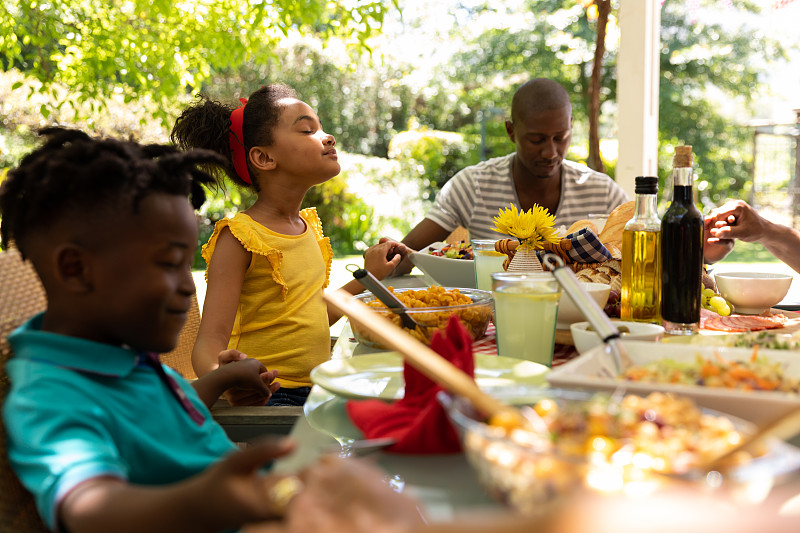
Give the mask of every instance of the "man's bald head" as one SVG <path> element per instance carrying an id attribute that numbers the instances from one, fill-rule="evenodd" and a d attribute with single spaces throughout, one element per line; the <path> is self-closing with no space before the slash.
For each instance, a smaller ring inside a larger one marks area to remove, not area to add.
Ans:
<path id="1" fill-rule="evenodd" d="M 545 78 L 535 78 L 521 85 L 513 95 L 511 110 L 511 119 L 515 122 L 520 121 L 530 114 L 560 109 L 567 107 L 571 116 L 571 104 L 568 93 L 558 82 Z"/>

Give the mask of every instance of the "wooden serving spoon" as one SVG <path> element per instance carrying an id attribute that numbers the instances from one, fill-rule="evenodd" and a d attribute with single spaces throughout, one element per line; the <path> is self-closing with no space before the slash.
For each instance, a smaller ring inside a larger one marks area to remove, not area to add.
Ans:
<path id="1" fill-rule="evenodd" d="M 725 468 L 725 463 L 739 452 L 751 450 L 755 446 L 763 443 L 765 439 L 774 438 L 785 440 L 794 436 L 800 431 L 800 407 L 796 407 L 788 412 L 773 419 L 757 428 L 755 432 L 744 436 L 741 442 L 721 454 L 706 461 L 697 467 L 700 472 L 707 472 Z"/>
<path id="2" fill-rule="evenodd" d="M 363 328 L 369 331 L 386 346 L 398 352 L 414 367 L 449 392 L 466 398 L 480 412 L 491 419 L 501 419 L 506 423 L 522 426 L 529 424 L 528 418 L 517 409 L 487 394 L 480 389 L 472 378 L 424 344 L 387 319 L 381 316 L 362 303 L 356 300 L 346 290 L 327 291 L 324 296 L 325 301 Z"/>

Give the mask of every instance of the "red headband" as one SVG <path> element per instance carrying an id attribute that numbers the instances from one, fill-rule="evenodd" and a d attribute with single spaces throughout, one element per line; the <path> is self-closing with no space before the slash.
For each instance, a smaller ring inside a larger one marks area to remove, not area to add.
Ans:
<path id="1" fill-rule="evenodd" d="M 238 176 L 246 183 L 251 184 L 252 182 L 247 166 L 243 134 L 243 113 L 248 99 L 240 98 L 242 106 L 232 111 L 230 119 L 231 123 L 229 130 L 229 143 L 232 160 L 234 168 Z"/>

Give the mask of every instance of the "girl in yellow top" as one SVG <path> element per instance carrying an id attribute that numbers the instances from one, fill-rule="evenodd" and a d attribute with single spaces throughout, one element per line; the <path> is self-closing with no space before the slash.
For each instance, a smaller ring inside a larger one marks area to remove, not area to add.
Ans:
<path id="1" fill-rule="evenodd" d="M 199 377 L 218 367 L 220 355 L 231 359 L 230 349 L 258 359 L 271 370 L 277 370 L 280 386 L 267 405 L 302 405 L 311 385 L 309 371 L 330 357 L 330 326 L 341 316 L 327 307 L 321 295 L 328 282 L 333 252 L 314 208 L 299 210 L 307 190 L 336 176 L 340 170 L 333 136 L 324 132 L 316 111 L 300 100 L 291 88 L 276 83 L 257 90 L 236 109 L 204 98 L 181 113 L 171 133 L 172 141 L 183 148 L 207 148 L 224 155 L 230 163 L 218 169 L 239 185 L 256 191 L 257 199 L 253 205 L 229 219 L 220 220 L 202 252 L 208 264 L 206 278 L 208 283 L 199 332 L 192 356 L 193 367 Z M 364 267 L 380 279 L 389 274 L 407 253 L 402 244 L 387 241 L 367 249 Z M 231 392 L 228 399 L 238 404 L 253 403 L 255 399 Z M 364 289 L 355 279 L 342 288 L 356 294 Z"/>

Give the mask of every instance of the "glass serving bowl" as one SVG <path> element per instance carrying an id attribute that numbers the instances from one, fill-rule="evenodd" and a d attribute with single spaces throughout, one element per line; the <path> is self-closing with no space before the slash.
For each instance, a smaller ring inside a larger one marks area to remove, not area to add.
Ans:
<path id="1" fill-rule="evenodd" d="M 450 292 L 456 291 L 469 298 L 470 303 L 455 305 L 440 305 L 409 308 L 407 314 L 419 324 L 414 330 L 403 328 L 413 336 L 427 345 L 436 330 L 444 330 L 451 315 L 457 315 L 470 334 L 473 340 L 479 339 L 484 335 L 493 311 L 493 300 L 490 292 L 465 288 L 455 288 L 429 287 L 425 289 L 399 289 L 393 290 L 394 294 L 403 300 L 403 294 L 412 291 L 427 291 L 432 293 L 442 290 Z M 377 300 L 372 293 L 365 293 L 354 297 L 358 300 L 372 307 L 374 311 L 391 320 L 398 326 L 402 327 L 400 317 Z M 385 348 L 372 334 L 355 323 L 351 323 L 353 334 L 358 342 L 367 346 L 380 349 Z"/>
<path id="2" fill-rule="evenodd" d="M 592 394 L 587 392 L 556 389 L 542 389 L 539 400 L 531 399 L 540 421 L 547 423 L 548 430 L 512 429 L 489 425 L 479 418 L 466 400 L 440 391 L 439 399 L 462 438 L 463 449 L 481 484 L 494 498 L 523 513 L 534 514 L 546 512 L 565 497 L 581 489 L 638 496 L 652 494 L 674 483 L 692 483 L 698 488 L 724 491 L 739 504 L 756 504 L 766 498 L 777 476 L 800 468 L 800 450 L 778 440 L 771 441 L 755 457 L 746 453 L 738 456 L 724 472 L 705 472 L 695 466 L 706 454 L 731 445 L 745 433 L 754 430 L 750 424 L 719 413 L 695 408 L 689 400 L 661 394 L 655 399 L 637 397 L 638 409 L 630 409 L 625 402 L 634 396 Z M 692 416 L 698 425 L 689 430 L 674 421 Z"/>

